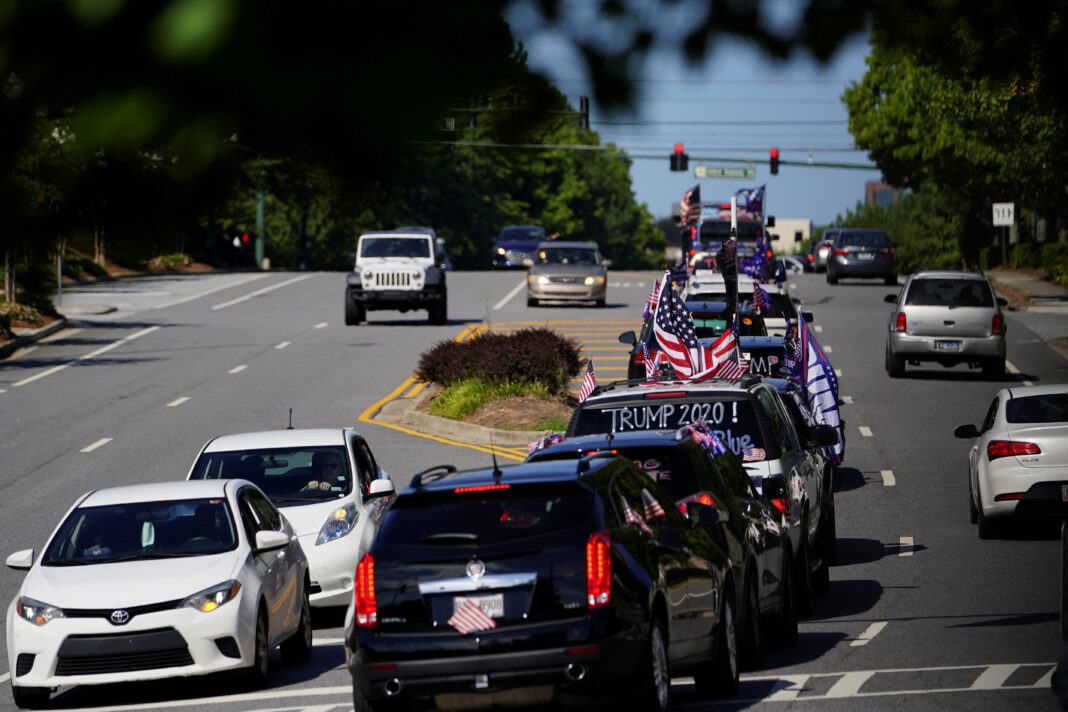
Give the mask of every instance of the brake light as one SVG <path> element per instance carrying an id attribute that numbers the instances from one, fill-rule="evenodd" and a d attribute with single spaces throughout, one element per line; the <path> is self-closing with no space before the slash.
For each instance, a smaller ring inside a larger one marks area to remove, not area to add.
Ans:
<path id="1" fill-rule="evenodd" d="M 374 572 L 374 561 L 371 553 L 367 552 L 363 556 L 357 566 L 355 578 L 354 607 L 354 619 L 357 626 L 364 627 L 374 627 L 377 622 L 377 613 L 375 597 Z"/>
<path id="2" fill-rule="evenodd" d="M 894 330 L 898 332 L 904 333 L 906 331 L 907 323 L 906 317 L 905 313 L 899 311 L 896 316 Z"/>
<path id="3" fill-rule="evenodd" d="M 807 255 L 806 256 L 806 260 L 809 262 L 814 262 L 814 256 L 810 254 L 809 254 Z"/>
<path id="4" fill-rule="evenodd" d="M 645 351 L 642 349 L 634 352 L 634 359 L 635 363 L 644 363 L 645 359 L 644 355 Z"/>
<path id="5" fill-rule="evenodd" d="M 493 485 L 469 486 L 466 487 L 454 488 L 453 492 L 456 494 L 490 491 L 507 489 L 511 486 L 508 484 L 495 484 Z"/>
<path id="6" fill-rule="evenodd" d="M 894 256 L 894 251 L 890 248 L 883 248 L 877 251 L 879 254 L 885 256 Z"/>
<path id="7" fill-rule="evenodd" d="M 770 249 L 766 251 L 766 256 L 768 260 L 772 259 L 773 255 L 773 251 Z"/>
<path id="8" fill-rule="evenodd" d="M 611 586 L 610 539 L 608 531 L 603 530 L 591 535 L 587 541 L 586 552 L 588 599 L 588 609 L 594 609 L 607 605 L 611 599 Z"/>
<path id="9" fill-rule="evenodd" d="M 692 247 L 691 247 L 689 251 L 689 256 L 692 257 L 693 257 L 696 252 L 696 249 Z"/>
<path id="10" fill-rule="evenodd" d="M 708 506 L 715 506 L 715 502 L 708 493 L 701 492 L 697 498 L 698 503 Z"/>
<path id="11" fill-rule="evenodd" d="M 644 394 L 644 398 L 660 398 L 681 396 L 685 396 L 687 393 L 686 391 L 673 391 L 669 392 L 665 392 L 649 393 Z"/>
<path id="12" fill-rule="evenodd" d="M 771 501 L 774 506 L 784 515 L 786 515 L 788 507 L 788 500 L 785 498 L 773 498 Z"/>
<path id="13" fill-rule="evenodd" d="M 995 501 L 1009 501 L 1020 500 L 1024 498 L 1024 493 L 1008 493 L 1000 494 L 995 496 Z"/>
<path id="14" fill-rule="evenodd" d="M 1033 443 L 1017 441 L 994 440 L 989 443 L 987 447 L 988 460 L 992 461 L 999 458 L 1010 456 L 1033 455 L 1041 454 L 1041 450 L 1038 445 Z"/>
<path id="15" fill-rule="evenodd" d="M 835 250 L 835 255 L 840 256 L 844 256 L 848 254 L 848 250 L 844 249 L 839 249 Z"/>
<path id="16" fill-rule="evenodd" d="M 1000 314 L 995 314 L 992 318 L 991 331 L 992 335 L 1005 334 L 1005 322 Z"/>

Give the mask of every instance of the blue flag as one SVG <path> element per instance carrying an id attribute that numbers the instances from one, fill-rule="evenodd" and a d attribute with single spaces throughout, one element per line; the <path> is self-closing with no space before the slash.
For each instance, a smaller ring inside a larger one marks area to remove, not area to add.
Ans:
<path id="1" fill-rule="evenodd" d="M 844 435 L 838 408 L 838 380 L 833 368 L 802 316 L 798 314 L 802 364 L 801 369 L 804 379 L 803 383 L 810 409 L 816 422 L 834 427 L 839 433 L 839 443 L 827 450 L 833 464 L 841 464 L 844 454 Z"/>

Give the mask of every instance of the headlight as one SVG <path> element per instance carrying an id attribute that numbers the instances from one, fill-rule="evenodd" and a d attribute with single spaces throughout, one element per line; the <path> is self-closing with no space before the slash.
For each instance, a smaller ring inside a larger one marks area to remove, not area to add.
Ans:
<path id="1" fill-rule="evenodd" d="M 235 598 L 242 587 L 237 580 L 230 580 L 217 585 L 192 595 L 182 601 L 179 607 L 190 607 L 203 612 L 210 612 Z"/>
<path id="2" fill-rule="evenodd" d="M 373 277 L 373 272 L 370 270 L 365 270 L 362 274 L 362 280 L 365 282 L 371 282 Z"/>
<path id="3" fill-rule="evenodd" d="M 537 276 L 537 283 L 541 285 L 549 284 L 551 280 L 548 276 L 542 275 Z"/>
<path id="4" fill-rule="evenodd" d="M 318 545 L 341 538 L 351 533 L 358 519 L 359 514 L 354 503 L 350 503 L 333 511 L 321 528 L 316 540 L 315 544 Z"/>
<path id="5" fill-rule="evenodd" d="M 497 250 L 497 254 L 501 255 L 505 255 L 506 254 L 506 250 L 502 247 L 498 247 Z"/>
<path id="6" fill-rule="evenodd" d="M 25 597 L 19 597 L 16 609 L 19 616 L 35 625 L 42 626 L 52 620 L 66 617 L 60 608 Z"/>
<path id="7" fill-rule="evenodd" d="M 588 286 L 596 284 L 603 284 L 606 279 L 602 276 L 589 276 L 584 279 L 584 284 Z"/>

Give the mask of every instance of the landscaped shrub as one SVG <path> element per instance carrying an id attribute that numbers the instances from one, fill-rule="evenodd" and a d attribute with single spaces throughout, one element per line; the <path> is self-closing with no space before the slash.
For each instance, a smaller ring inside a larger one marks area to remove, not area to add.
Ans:
<path id="1" fill-rule="evenodd" d="M 105 268 L 98 263 L 87 257 L 78 255 L 69 255 L 63 258 L 62 267 L 63 275 L 76 280 L 98 277 L 106 277 L 108 273 Z"/>
<path id="2" fill-rule="evenodd" d="M 1041 265 L 1050 275 L 1056 282 L 1063 286 L 1068 287 L 1068 243 L 1048 243 L 1043 245 Z"/>
<path id="3" fill-rule="evenodd" d="M 545 328 L 530 328 L 507 334 L 486 332 L 464 342 L 445 341 L 439 343 L 420 357 L 417 374 L 421 380 L 447 386 L 468 378 L 477 378 L 490 383 L 521 382 L 534 382 L 543 384 L 551 395 L 565 391 L 569 379 L 577 374 L 581 366 L 578 344 L 571 340 Z"/>

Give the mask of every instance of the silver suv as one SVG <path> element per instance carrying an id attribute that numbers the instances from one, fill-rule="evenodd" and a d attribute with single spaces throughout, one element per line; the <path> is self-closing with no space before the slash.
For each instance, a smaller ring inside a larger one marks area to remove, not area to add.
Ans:
<path id="1" fill-rule="evenodd" d="M 923 361 L 933 361 L 949 367 L 965 362 L 972 368 L 981 367 L 984 378 L 999 379 L 1004 376 L 1006 352 L 1006 323 L 1000 307 L 1007 305 L 1007 300 L 996 296 L 988 279 L 980 273 L 955 271 L 923 271 L 909 276 L 898 294 L 886 295 L 885 301 L 896 305 L 889 318 L 885 357 L 885 369 L 892 378 L 904 376 L 906 362 L 917 366 Z"/>

